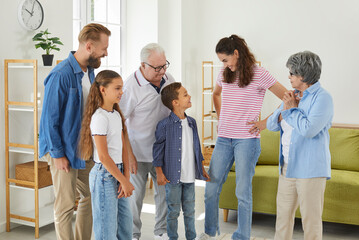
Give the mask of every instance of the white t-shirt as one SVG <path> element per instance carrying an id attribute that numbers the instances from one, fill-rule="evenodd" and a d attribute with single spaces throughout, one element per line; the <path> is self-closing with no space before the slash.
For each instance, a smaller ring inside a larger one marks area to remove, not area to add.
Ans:
<path id="1" fill-rule="evenodd" d="M 165 118 L 170 114 L 170 110 L 164 106 L 161 100 L 161 96 L 149 82 L 145 79 L 140 70 L 137 70 L 136 72 L 130 75 L 124 83 L 123 92 L 120 103 L 120 108 L 122 111 L 126 120 L 126 124 L 129 138 L 133 152 L 138 162 L 143 162 L 152 163 L 153 159 L 153 145 L 155 142 L 155 133 L 156 127 L 159 121 Z M 167 72 L 163 77 L 166 81 L 161 90 L 170 83 L 174 82 L 174 78 Z"/>
<path id="2" fill-rule="evenodd" d="M 83 114 L 86 104 L 89 93 L 89 91 L 91 87 L 91 83 L 89 78 L 88 71 L 86 73 L 85 71 L 82 80 L 82 97 L 83 95 L 82 102 L 82 112 Z"/>
<path id="3" fill-rule="evenodd" d="M 191 183 L 195 181 L 195 159 L 194 155 L 193 138 L 193 131 L 191 127 L 189 126 L 187 118 L 183 119 L 181 119 L 182 129 L 182 144 L 181 165 L 181 172 L 180 181 L 184 183 Z"/>
<path id="4" fill-rule="evenodd" d="M 289 150 L 291 142 L 291 136 L 293 128 L 283 119 L 282 120 L 280 123 L 281 126 L 283 131 L 281 142 L 282 146 L 282 154 L 284 158 L 284 162 L 287 164 L 288 164 L 289 158 Z"/>
<path id="5" fill-rule="evenodd" d="M 96 135 L 107 136 L 107 142 L 108 152 L 113 161 L 117 164 L 122 163 L 122 122 L 120 114 L 116 111 L 109 112 L 99 107 L 92 116 L 90 126 L 93 141 L 94 145 L 94 161 L 101 164 L 98 154 L 94 139 L 94 136 Z"/>

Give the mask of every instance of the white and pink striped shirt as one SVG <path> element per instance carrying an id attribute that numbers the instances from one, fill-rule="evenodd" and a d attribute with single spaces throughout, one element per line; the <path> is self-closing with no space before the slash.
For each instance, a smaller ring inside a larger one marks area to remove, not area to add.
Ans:
<path id="1" fill-rule="evenodd" d="M 258 138 L 261 136 L 257 136 L 248 132 L 252 125 L 247 125 L 247 122 L 251 121 L 258 120 L 263 102 L 263 100 L 266 90 L 275 84 L 277 80 L 265 69 L 256 65 L 254 67 L 254 74 L 251 83 L 245 87 L 241 88 L 238 85 L 239 78 L 238 74 L 234 83 L 227 83 L 223 82 L 223 75 L 224 67 L 220 72 L 217 79 L 217 83 L 222 89 L 222 96 L 221 109 L 218 127 L 218 136 L 220 137 L 241 139 L 246 138 Z"/>

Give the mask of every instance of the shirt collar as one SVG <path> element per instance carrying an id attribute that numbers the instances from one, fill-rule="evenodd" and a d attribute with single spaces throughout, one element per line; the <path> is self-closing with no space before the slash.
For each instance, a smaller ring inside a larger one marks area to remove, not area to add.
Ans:
<path id="1" fill-rule="evenodd" d="M 143 86 L 151 83 L 147 80 L 145 78 L 140 70 L 140 67 L 134 74 L 134 76 L 136 80 L 139 85 L 139 86 Z M 167 78 L 166 73 L 163 78 L 161 80 L 161 84 L 160 89 L 166 81 Z"/>
<path id="2" fill-rule="evenodd" d="M 74 56 L 75 51 L 71 51 L 69 54 L 69 57 L 68 57 L 70 64 L 74 70 L 75 75 L 76 74 L 79 73 L 83 73 L 83 72 L 79 64 Z M 91 73 L 95 71 L 94 70 L 92 67 L 88 66 L 87 65 L 89 77 Z"/>
<path id="3" fill-rule="evenodd" d="M 321 88 L 321 84 L 318 82 L 316 82 L 316 83 L 307 88 L 303 93 L 303 95 L 306 94 L 313 94 L 315 92 L 320 88 Z M 295 90 L 295 93 L 298 93 L 299 91 L 300 90 Z"/>
<path id="4" fill-rule="evenodd" d="M 171 110 L 170 116 L 169 116 L 171 121 L 176 122 L 181 122 L 181 119 L 172 111 Z M 187 118 L 188 123 L 192 128 L 192 119 L 188 117 L 186 113 L 185 112 L 186 119 Z"/>
<path id="5" fill-rule="evenodd" d="M 139 70 L 141 69 L 139 69 L 134 73 L 135 77 L 136 80 L 139 85 L 139 86 L 143 86 L 149 84 L 150 82 L 146 80 L 142 74 L 143 73 Z"/>
<path id="6" fill-rule="evenodd" d="M 311 94 L 315 92 L 320 88 L 321 88 L 321 84 L 318 82 L 317 82 L 305 90 L 306 91 L 309 93 L 311 93 Z"/>

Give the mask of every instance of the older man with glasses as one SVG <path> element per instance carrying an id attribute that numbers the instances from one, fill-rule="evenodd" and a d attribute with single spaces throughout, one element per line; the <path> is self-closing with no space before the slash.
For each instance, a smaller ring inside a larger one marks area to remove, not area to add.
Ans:
<path id="1" fill-rule="evenodd" d="M 135 188 L 134 194 L 130 197 L 131 208 L 133 215 L 133 239 L 139 239 L 141 236 L 141 229 L 142 223 L 140 218 L 148 175 L 149 173 L 154 181 L 155 192 L 154 196 L 156 207 L 154 235 L 156 239 L 167 239 L 166 221 L 167 207 L 165 197 L 165 187 L 157 185 L 155 168 L 152 165 L 152 147 L 155 140 L 155 130 L 158 122 L 169 115 L 169 110 L 161 103 L 161 90 L 167 85 L 175 81 L 171 75 L 165 72 L 170 65 L 166 58 L 165 53 L 162 47 L 155 43 L 150 43 L 141 49 L 141 63 L 140 68 L 128 77 L 124 84 L 124 93 L 121 99 L 120 107 L 124 114 L 128 131 L 128 135 L 133 151 L 129 153 L 130 161 L 131 182 Z"/>

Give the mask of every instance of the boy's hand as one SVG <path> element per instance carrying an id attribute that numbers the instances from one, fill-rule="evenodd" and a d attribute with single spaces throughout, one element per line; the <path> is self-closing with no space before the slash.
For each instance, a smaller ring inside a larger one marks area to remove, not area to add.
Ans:
<path id="1" fill-rule="evenodd" d="M 203 176 L 208 179 L 205 181 L 208 182 L 210 181 L 210 176 L 209 175 L 205 170 L 204 168 L 203 171 Z"/>
<path id="2" fill-rule="evenodd" d="M 170 182 L 165 176 L 163 173 L 159 173 L 161 174 L 157 174 L 157 184 L 160 185 L 165 185 Z"/>

